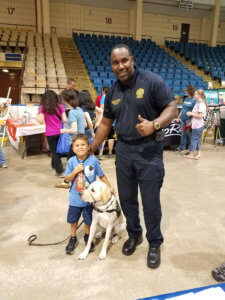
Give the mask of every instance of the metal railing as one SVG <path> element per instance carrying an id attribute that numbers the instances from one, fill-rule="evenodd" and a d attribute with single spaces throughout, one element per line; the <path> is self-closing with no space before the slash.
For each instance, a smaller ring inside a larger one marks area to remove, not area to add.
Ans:
<path id="1" fill-rule="evenodd" d="M 204 43 L 208 44 L 210 42 L 207 40 L 193 39 L 188 39 L 188 43 L 192 42 L 197 43 Z M 169 41 L 179 41 L 180 43 L 180 38 L 170 37 L 164 37 L 165 42 L 166 40 Z"/>
<path id="2" fill-rule="evenodd" d="M 15 24 L 11 23 L 13 24 L 5 23 L 0 23 L 0 27 L 2 25 L 6 27 L 8 27 L 15 26 L 16 28 L 20 27 L 25 28 L 23 27 L 36 28 L 36 26 L 34 25 L 20 24 Z"/>
<path id="3" fill-rule="evenodd" d="M 116 32 L 111 32 L 99 31 L 95 30 L 91 31 L 93 30 L 88 30 L 73 28 L 72 30 L 72 34 L 75 33 L 83 33 L 88 34 L 105 35 L 116 36 L 120 35 L 122 36 L 133 37 L 133 34 L 126 33 Z"/>
<path id="4" fill-rule="evenodd" d="M 219 41 L 217 41 L 217 45 L 225 45 L 225 42 Z"/>
<path id="5" fill-rule="evenodd" d="M 144 34 L 140 36 L 143 38 L 146 39 L 152 39 L 152 37 L 153 36 Z"/>

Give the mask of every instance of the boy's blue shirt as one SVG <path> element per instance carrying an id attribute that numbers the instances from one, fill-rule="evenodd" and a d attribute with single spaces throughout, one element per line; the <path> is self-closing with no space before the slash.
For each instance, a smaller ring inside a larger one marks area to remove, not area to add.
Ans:
<path id="1" fill-rule="evenodd" d="M 89 155 L 86 160 L 83 161 L 76 158 L 78 157 L 75 156 L 70 158 L 68 161 L 66 169 L 65 176 L 66 176 L 71 173 L 77 165 L 83 162 L 84 166 L 84 180 L 85 190 L 89 185 L 89 184 L 95 181 L 96 180 L 96 176 L 101 177 L 104 175 L 104 174 L 101 168 L 98 160 L 95 156 L 91 155 Z M 75 185 L 75 181 L 73 181 L 73 184 L 69 194 L 69 205 L 71 206 L 84 207 L 89 205 L 91 205 L 81 200 L 79 193 L 76 189 Z M 89 179 L 87 180 L 85 176 Z M 92 167 L 94 168 L 89 168 Z"/>

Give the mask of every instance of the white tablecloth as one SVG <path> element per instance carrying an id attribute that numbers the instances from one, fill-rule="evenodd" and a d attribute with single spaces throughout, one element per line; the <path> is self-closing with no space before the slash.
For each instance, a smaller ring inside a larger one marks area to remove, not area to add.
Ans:
<path id="1" fill-rule="evenodd" d="M 19 137 L 23 136 L 27 136 L 37 134 L 44 133 L 45 131 L 45 125 L 35 125 L 33 126 L 21 127 L 17 127 L 16 130 L 16 142 L 9 134 L 9 139 L 12 145 L 17 149 L 19 149 L 19 144 L 20 140 Z"/>

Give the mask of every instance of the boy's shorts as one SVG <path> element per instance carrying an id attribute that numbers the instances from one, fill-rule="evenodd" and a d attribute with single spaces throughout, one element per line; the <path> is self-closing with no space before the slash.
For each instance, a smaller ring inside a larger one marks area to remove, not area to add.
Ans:
<path id="1" fill-rule="evenodd" d="M 85 224 L 90 225 L 91 225 L 92 219 L 92 206 L 80 207 L 73 206 L 69 206 L 67 217 L 67 222 L 71 224 L 78 222 L 79 218 L 80 218 L 81 214 L 82 213 Z"/>

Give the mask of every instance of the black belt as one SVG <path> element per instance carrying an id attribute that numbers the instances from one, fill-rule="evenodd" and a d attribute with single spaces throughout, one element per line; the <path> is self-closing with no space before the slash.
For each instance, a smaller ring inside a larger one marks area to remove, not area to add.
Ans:
<path id="1" fill-rule="evenodd" d="M 120 141 L 130 145 L 138 145 L 143 143 L 147 143 L 151 141 L 155 141 L 156 135 L 155 133 L 151 135 L 146 137 L 132 140 L 127 140 L 120 137 L 118 137 L 118 141 Z"/>

